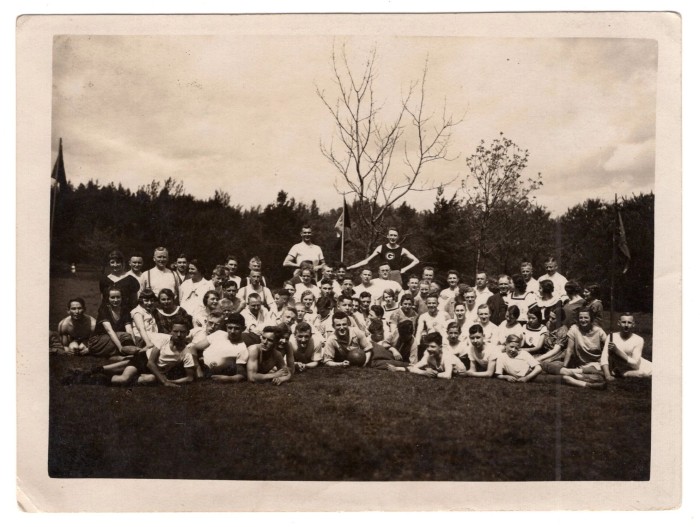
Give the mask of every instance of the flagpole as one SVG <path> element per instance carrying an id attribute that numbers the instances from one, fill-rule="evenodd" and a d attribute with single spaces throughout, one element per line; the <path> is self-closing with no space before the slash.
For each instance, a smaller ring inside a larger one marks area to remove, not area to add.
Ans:
<path id="1" fill-rule="evenodd" d="M 344 239 L 346 224 L 345 226 L 346 210 L 345 194 L 343 192 L 343 208 L 342 213 L 343 217 L 341 237 L 341 249 L 340 262 L 344 262 Z"/>
<path id="2" fill-rule="evenodd" d="M 54 221 L 56 202 L 56 198 L 58 193 L 59 183 L 57 178 L 55 184 L 52 189 L 51 203 L 50 226 L 50 245 L 52 241 L 52 237 Z M 62 151 L 62 138 L 59 138 L 59 155 Z"/>
<path id="3" fill-rule="evenodd" d="M 617 193 L 615 197 L 613 213 L 613 223 L 612 246 L 611 284 L 610 291 L 610 320 L 609 331 L 612 332 L 614 325 L 615 308 L 614 303 L 615 272 L 616 268 L 616 255 L 617 249 L 616 244 L 617 218 Z"/>

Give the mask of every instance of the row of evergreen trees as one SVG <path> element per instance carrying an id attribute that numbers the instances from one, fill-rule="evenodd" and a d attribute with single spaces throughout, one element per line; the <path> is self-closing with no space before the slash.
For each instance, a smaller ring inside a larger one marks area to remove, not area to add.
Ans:
<path id="1" fill-rule="evenodd" d="M 209 200 L 199 200 L 186 193 L 182 183 L 169 179 L 162 183 L 156 181 L 134 192 L 114 184 L 102 185 L 94 181 L 74 187 L 69 184 L 57 197 L 52 244 L 52 272 L 63 272 L 73 263 L 102 267 L 109 251 L 117 246 L 125 253 L 143 252 L 148 267 L 154 247 L 161 245 L 169 248 L 172 255 L 183 253 L 197 258 L 210 268 L 230 254 L 238 255 L 242 269 L 250 257 L 257 255 L 263 260 L 265 277 L 274 285 L 279 285 L 290 273 L 281 264 L 291 245 L 298 241 L 301 225 L 310 224 L 314 229 L 314 239 L 323 249 L 328 261 L 340 260 L 340 246 L 334 226 L 342 210 L 320 212 L 315 201 L 309 204 L 298 202 L 281 189 L 274 203 L 249 209 L 230 205 L 230 195 L 219 190 Z M 615 227 L 613 203 L 590 199 L 555 218 L 543 207 L 530 204 L 515 206 L 507 204 L 493 212 L 480 266 L 492 276 L 517 273 L 522 260 L 533 261 L 536 275 L 542 274 L 544 259 L 551 254 L 559 260 L 561 274 L 584 283 L 597 282 L 603 287 L 603 300 L 607 303 L 613 254 L 612 234 Z M 401 231 L 404 244 L 426 265 L 432 265 L 441 270 L 456 269 L 464 273 L 467 282 L 472 281 L 476 263 L 476 214 L 466 202 L 438 191 L 432 211 L 418 211 L 405 203 L 391 210 L 385 221 L 385 226 L 396 225 Z M 623 275 L 621 263 L 616 274 L 616 310 L 652 311 L 653 300 L 654 195 L 650 193 L 624 198 L 618 204 L 623 218 L 632 259 L 628 272 Z M 352 263 L 366 256 L 363 238 L 356 225 L 349 232 L 345 247 L 345 263 Z"/>

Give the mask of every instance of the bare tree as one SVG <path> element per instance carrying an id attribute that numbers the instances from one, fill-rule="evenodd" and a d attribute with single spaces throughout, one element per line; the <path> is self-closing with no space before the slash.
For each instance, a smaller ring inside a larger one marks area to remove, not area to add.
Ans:
<path id="1" fill-rule="evenodd" d="M 335 126 L 334 137 L 328 142 L 321 141 L 321 152 L 341 174 L 340 185 L 336 179 L 335 189 L 340 193 L 354 197 L 356 221 L 361 227 L 367 255 L 383 235 L 383 226 L 388 210 L 410 192 L 434 190 L 439 186 L 429 181 L 420 181 L 426 164 L 439 160 L 448 160 L 448 149 L 453 128 L 461 122 L 446 114 L 445 104 L 440 118 L 427 114 L 425 107 L 425 89 L 429 63 L 426 58 L 421 79 L 410 84 L 407 94 L 401 96 L 399 107 L 392 117 L 385 118 L 382 114 L 383 105 L 378 102 L 374 87 L 377 76 L 376 47 L 370 51 L 361 73 L 351 70 L 344 45 L 338 57 L 334 46 L 331 58 L 335 96 L 329 96 L 317 86 L 316 93 L 331 115 Z M 403 163 L 393 163 L 397 145 L 402 153 Z"/>
<path id="2" fill-rule="evenodd" d="M 500 237 L 508 236 L 508 222 L 513 222 L 513 214 L 508 214 L 508 210 L 513 211 L 529 207 L 532 203 L 532 193 L 541 187 L 541 174 L 538 173 L 536 178 L 523 178 L 523 172 L 527 165 L 529 157 L 529 150 L 523 150 L 501 132 L 499 137 L 493 140 L 488 149 L 483 139 L 477 148 L 476 153 L 465 159 L 470 173 L 463 182 L 463 188 L 466 194 L 466 204 L 473 211 L 477 228 L 475 244 L 477 248 L 476 265 L 476 272 L 480 271 L 482 257 L 487 249 L 487 243 L 490 228 L 496 219 L 506 225 L 501 225 L 498 231 Z"/>

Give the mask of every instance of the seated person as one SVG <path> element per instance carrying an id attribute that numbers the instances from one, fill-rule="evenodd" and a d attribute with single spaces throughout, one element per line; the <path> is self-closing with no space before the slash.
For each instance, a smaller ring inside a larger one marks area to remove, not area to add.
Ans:
<path id="1" fill-rule="evenodd" d="M 199 341 L 194 343 L 191 348 L 193 357 L 195 360 L 197 377 L 202 378 L 206 377 L 219 382 L 239 382 L 245 380 L 248 351 L 246 344 L 243 339 L 243 334 L 245 327 L 245 321 L 242 315 L 238 313 L 232 313 L 223 318 L 223 326 L 226 331 L 216 330 L 209 333 Z M 218 313 L 212 312 L 207 319 L 207 331 L 217 326 L 221 319 Z"/>
<path id="2" fill-rule="evenodd" d="M 540 363 L 545 362 L 549 362 L 557 360 L 562 360 L 564 353 L 567 348 L 568 336 L 567 338 L 568 330 L 567 326 L 563 324 L 564 316 L 562 308 L 555 308 L 549 311 L 549 315 L 546 326 L 548 331 L 545 334 L 544 343 L 542 348 L 544 353 L 536 358 Z"/>
<path id="3" fill-rule="evenodd" d="M 281 288 L 274 291 L 273 296 L 274 302 L 269 308 L 268 318 L 270 323 L 275 325 L 280 324 L 281 320 L 280 319 L 282 313 L 289 303 L 290 297 L 289 293 L 285 288 Z"/>
<path id="4" fill-rule="evenodd" d="M 253 294 L 257 294 L 263 306 L 267 308 L 274 303 L 274 299 L 270 290 L 270 289 L 263 285 L 260 271 L 251 270 L 249 274 L 248 281 L 244 286 L 240 288 L 236 296 L 248 305 L 249 297 Z"/>
<path id="5" fill-rule="evenodd" d="M 281 336 L 279 330 L 275 327 L 271 326 L 267 326 L 262 329 L 260 337 L 261 343 L 249 347 L 248 353 L 247 370 L 247 377 L 250 382 L 259 382 L 270 381 L 275 385 L 279 385 L 291 379 L 291 374 L 284 356 L 277 347 L 278 342 Z"/>
<path id="6" fill-rule="evenodd" d="M 124 360 L 114 364 L 93 368 L 91 373 L 107 377 L 111 385 L 152 384 L 157 382 L 167 387 L 178 387 L 182 384 L 192 382 L 195 377 L 195 364 L 187 345 L 187 337 L 189 330 L 187 322 L 184 318 L 177 318 L 173 320 L 171 337 L 159 345 L 140 350 L 128 360 Z M 165 375 L 178 366 L 184 367 L 185 372 L 184 376 L 171 380 Z"/>
<path id="7" fill-rule="evenodd" d="M 301 322 L 296 324 L 293 334 L 289 340 L 289 347 L 294 356 L 295 369 L 300 372 L 309 369 L 317 367 L 322 359 L 323 344 L 321 339 L 317 336 L 313 336 L 311 326 L 305 322 Z"/>
<path id="8" fill-rule="evenodd" d="M 126 306 L 122 306 L 122 293 L 120 287 L 112 286 L 107 289 L 107 303 L 100 306 L 98 311 L 96 325 L 94 333 L 88 340 L 88 354 L 107 357 L 115 355 L 132 355 L 139 350 L 134 344 L 132 322 L 130 313 Z"/>
<path id="9" fill-rule="evenodd" d="M 242 299 L 237 296 L 239 288 L 236 282 L 230 279 L 223 283 L 223 296 L 222 300 L 226 299 L 230 300 L 233 304 L 233 310 L 238 313 L 242 311 L 245 307 L 245 303 Z"/>
<path id="10" fill-rule="evenodd" d="M 612 333 L 607 337 L 601 358 L 601 364 L 606 380 L 612 381 L 617 377 L 652 377 L 652 363 L 642 357 L 644 342 L 643 338 L 633 332 L 635 325 L 634 316 L 630 313 L 623 313 L 619 318 L 618 324 L 621 331 Z"/>
<path id="11" fill-rule="evenodd" d="M 176 304 L 176 297 L 174 292 L 167 288 L 163 288 L 157 293 L 159 305 L 153 313 L 158 329 L 158 333 L 168 334 L 172 334 L 172 328 L 173 320 L 178 319 L 184 319 L 188 325 L 189 330 L 193 329 L 192 317 L 181 307 Z"/>
<path id="12" fill-rule="evenodd" d="M 469 368 L 466 375 L 472 377 L 492 377 L 495 371 L 497 359 L 503 352 L 498 346 L 486 343 L 484 336 L 483 326 L 479 324 L 474 324 L 469 329 L 469 335 L 470 345 L 468 348 L 468 354 Z"/>
<path id="13" fill-rule="evenodd" d="M 387 369 L 389 364 L 398 367 L 408 367 L 410 363 L 401 361 L 401 355 L 390 343 L 385 340 L 384 325 L 380 320 L 375 319 L 370 322 L 369 327 L 370 337 L 372 344 L 372 352 L 369 365 L 373 368 L 382 369 Z"/>
<path id="14" fill-rule="evenodd" d="M 157 323 L 154 314 L 156 307 L 157 299 L 155 293 L 149 288 L 144 288 L 139 295 L 139 305 L 131 310 L 131 316 L 134 328 L 134 340 L 137 345 L 147 347 L 159 346 L 165 340 L 169 339 L 170 335 L 166 333 L 159 333 Z"/>
<path id="15" fill-rule="evenodd" d="M 388 342 L 399 354 L 402 361 L 410 364 L 414 364 L 418 362 L 418 343 L 415 337 L 414 325 L 411 320 L 402 320 L 389 337 Z"/>
<path id="16" fill-rule="evenodd" d="M 496 361 L 495 373 L 497 378 L 511 382 L 529 382 L 542 372 L 542 367 L 535 358 L 526 351 L 521 349 L 522 337 L 515 335 L 509 335 L 506 339 L 504 352 L 500 353 Z"/>
<path id="17" fill-rule="evenodd" d="M 88 341 L 95 330 L 96 326 L 96 320 L 91 316 L 85 314 L 85 301 L 80 296 L 69 300 L 67 304 L 69 316 L 60 321 L 58 325 L 58 333 L 64 353 L 74 355 L 84 355 L 88 353 Z"/>
<path id="18" fill-rule="evenodd" d="M 411 320 L 415 328 L 418 317 L 419 316 L 414 307 L 414 297 L 410 294 L 402 294 L 400 301 L 400 309 L 393 312 L 390 316 L 390 327 L 393 331 L 397 327 L 400 322 L 404 320 Z"/>
<path id="19" fill-rule="evenodd" d="M 332 319 L 332 323 L 334 331 L 328 336 L 323 350 L 322 361 L 325 366 L 338 367 L 347 367 L 351 364 L 347 359 L 349 353 L 354 350 L 363 351 L 366 355 L 365 366 L 371 358 L 372 345 L 367 339 L 364 334 L 358 330 L 351 328 L 347 313 L 339 311 L 333 314 Z"/>
<path id="20" fill-rule="evenodd" d="M 545 336 L 547 332 L 546 327 L 542 325 L 541 318 L 541 311 L 539 307 L 534 307 L 527 311 L 527 322 L 523 329 L 524 336 L 522 344 L 522 348 L 526 350 L 532 355 L 538 355 L 542 354 Z"/>
<path id="21" fill-rule="evenodd" d="M 411 365 L 407 367 L 398 367 L 388 364 L 387 369 L 394 372 L 401 371 L 406 371 L 416 374 L 433 378 L 440 378 L 451 379 L 453 375 L 466 376 L 466 368 L 462 362 L 455 356 L 451 354 L 443 353 L 442 348 L 443 339 L 440 333 L 434 332 L 427 335 L 424 341 L 426 345 L 426 351 L 422 358 L 415 365 Z"/>
<path id="22" fill-rule="evenodd" d="M 477 311 L 478 323 L 482 326 L 483 330 L 484 340 L 486 344 L 495 344 L 498 338 L 499 331 L 499 327 L 491 321 L 491 312 L 489 306 L 484 303 L 478 306 Z"/>
<path id="23" fill-rule="evenodd" d="M 247 307 L 240 313 L 243 317 L 245 321 L 245 331 L 259 335 L 262 335 L 262 330 L 268 322 L 268 312 L 266 308 L 262 306 L 262 298 L 255 293 L 251 293 L 247 298 Z"/>

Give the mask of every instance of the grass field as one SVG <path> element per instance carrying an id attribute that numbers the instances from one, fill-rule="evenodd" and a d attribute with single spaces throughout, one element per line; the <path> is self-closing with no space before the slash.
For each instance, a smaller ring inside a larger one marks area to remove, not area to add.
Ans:
<path id="1" fill-rule="evenodd" d="M 513 384 L 490 379 L 458 379 L 446 381 L 372 370 L 320 368 L 300 374 L 282 386 L 243 384 L 221 386 L 208 381 L 177 389 L 158 387 L 117 388 L 80 385 L 63 386 L 59 379 L 73 367 L 88 368 L 103 361 L 95 358 L 56 356 L 50 358 L 49 475 L 55 477 L 173 478 L 269 480 L 449 480 L 474 481 L 583 480 L 644 480 L 649 479 L 651 395 L 651 380 L 619 380 L 600 392 L 550 384 Z M 96 280 L 60 279 L 52 281 L 50 316 L 52 328 L 63 314 L 65 299 L 80 291 L 88 302 L 88 312 L 96 312 Z M 642 334 L 650 344 L 651 316 L 641 318 Z M 644 354 L 651 357 L 650 345 Z"/>

